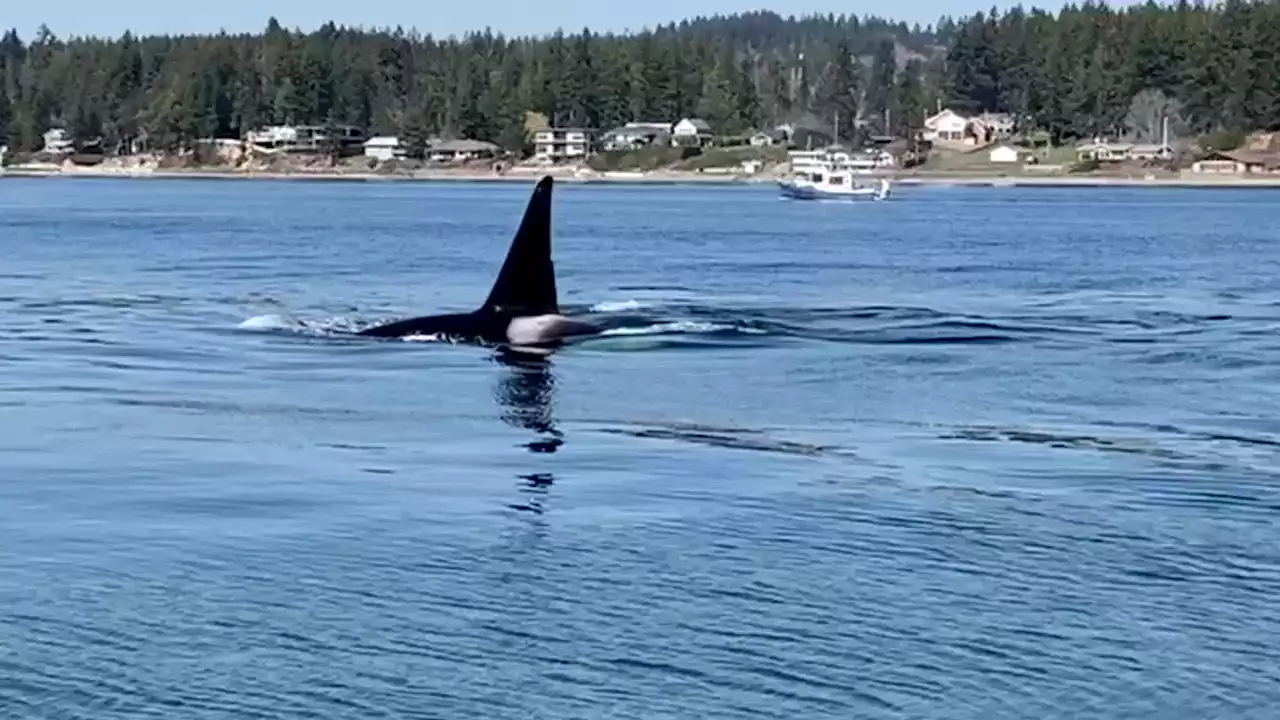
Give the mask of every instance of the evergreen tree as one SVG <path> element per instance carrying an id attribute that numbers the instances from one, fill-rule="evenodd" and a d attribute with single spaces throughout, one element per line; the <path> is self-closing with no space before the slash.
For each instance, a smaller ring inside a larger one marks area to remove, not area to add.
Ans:
<path id="1" fill-rule="evenodd" d="M 897 102 L 897 73 L 896 46 L 892 38 L 883 38 L 877 43 L 871 66 L 871 74 L 867 88 L 867 109 L 870 114 L 871 125 L 879 132 L 890 133 Z"/>
<path id="2" fill-rule="evenodd" d="M 819 109 L 825 117 L 830 118 L 838 134 L 837 140 L 849 139 L 855 137 L 863 87 L 863 78 L 862 67 L 853 53 L 849 40 L 842 36 L 836 43 L 833 56 L 826 69 Z"/>

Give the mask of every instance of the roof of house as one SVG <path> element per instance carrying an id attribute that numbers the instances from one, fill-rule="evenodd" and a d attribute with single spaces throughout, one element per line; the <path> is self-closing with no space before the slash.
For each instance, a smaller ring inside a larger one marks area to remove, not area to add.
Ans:
<path id="1" fill-rule="evenodd" d="M 1280 152 L 1272 151 L 1242 150 L 1217 152 L 1211 154 L 1247 165 L 1260 165 L 1267 168 L 1280 168 Z"/>
<path id="2" fill-rule="evenodd" d="M 775 127 L 771 129 L 765 129 L 757 130 L 752 133 L 751 137 L 766 137 L 774 141 L 786 140 L 787 133 L 784 129 Z"/>
<path id="3" fill-rule="evenodd" d="M 946 108 L 928 117 L 923 123 L 928 126 L 945 117 L 955 117 L 962 120 L 970 120 L 967 117 L 949 108 Z"/>
<path id="4" fill-rule="evenodd" d="M 441 142 L 430 149 L 434 152 L 495 152 L 500 150 L 499 146 L 491 142 L 468 139 L 456 139 Z"/>
<path id="5" fill-rule="evenodd" d="M 711 128 L 708 122 L 699 118 L 684 118 L 680 123 L 688 123 L 697 129 L 698 131 L 709 132 Z"/>

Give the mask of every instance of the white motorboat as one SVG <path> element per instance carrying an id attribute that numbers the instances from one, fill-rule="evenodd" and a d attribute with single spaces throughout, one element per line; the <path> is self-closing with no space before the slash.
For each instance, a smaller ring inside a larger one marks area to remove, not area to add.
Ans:
<path id="1" fill-rule="evenodd" d="M 810 200 L 821 199 L 839 199 L 854 200 L 858 199 L 883 200 L 889 197 L 891 190 L 890 182 L 884 178 L 869 184 L 860 183 L 856 175 L 860 174 L 851 169 L 839 168 L 830 163 L 817 169 L 797 173 L 791 178 L 778 181 L 782 195 L 789 198 Z"/>

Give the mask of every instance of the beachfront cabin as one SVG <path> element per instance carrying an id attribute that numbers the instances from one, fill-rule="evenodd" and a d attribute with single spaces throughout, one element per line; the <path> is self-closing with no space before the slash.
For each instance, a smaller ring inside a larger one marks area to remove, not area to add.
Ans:
<path id="1" fill-rule="evenodd" d="M 1271 174 L 1280 173 L 1280 152 L 1240 150 L 1213 152 L 1207 157 L 1192 164 L 1191 169 L 1193 173 L 1212 174 Z"/>
<path id="2" fill-rule="evenodd" d="M 546 164 L 556 164 L 570 162 L 581 162 L 591 155 L 596 131 L 583 128 L 550 128 L 536 132 L 534 138 L 534 161 Z"/>
<path id="3" fill-rule="evenodd" d="M 929 142 L 940 146 L 956 148 L 971 147 L 981 144 L 980 140 L 985 140 L 985 134 L 975 120 L 947 108 L 925 119 L 921 138 Z"/>
<path id="4" fill-rule="evenodd" d="M 684 118 L 674 125 L 672 132 L 672 146 L 703 147 L 711 145 L 715 139 L 708 121 L 697 118 Z"/>
<path id="5" fill-rule="evenodd" d="M 752 134 L 749 139 L 749 144 L 754 147 L 769 147 L 780 144 L 786 143 L 789 137 L 789 133 L 787 128 L 777 127 L 771 130 L 764 130 L 758 131 Z"/>
<path id="6" fill-rule="evenodd" d="M 375 136 L 366 141 L 363 146 L 365 156 L 380 162 L 385 162 L 406 157 L 406 149 L 397 136 Z"/>
<path id="7" fill-rule="evenodd" d="M 989 161 L 994 164 L 1014 164 L 1020 162 L 1022 155 L 1017 149 L 1008 145 L 1000 145 L 990 150 L 988 154 Z"/>
<path id="8" fill-rule="evenodd" d="M 1076 147 L 1077 158 L 1081 161 L 1092 160 L 1101 163 L 1113 163 L 1135 161 L 1167 160 L 1173 157 L 1173 149 L 1168 144 L 1139 144 L 1108 142 L 1095 137 L 1092 141 L 1080 145 Z"/>
<path id="9" fill-rule="evenodd" d="M 502 151 L 500 147 L 491 142 L 466 139 L 445 140 L 432 145 L 427 152 L 427 157 L 431 162 L 446 163 L 464 162 L 481 159 L 492 159 L 501 155 Z"/>
<path id="10" fill-rule="evenodd" d="M 1014 117 L 1008 113 L 995 113 L 985 112 L 973 119 L 984 129 L 987 137 L 992 141 L 1005 140 L 1010 138 L 1016 133 L 1017 123 Z"/>
<path id="11" fill-rule="evenodd" d="M 338 125 L 329 126 L 321 125 L 276 125 L 248 131 L 245 136 L 245 141 L 255 150 L 267 153 L 283 152 L 288 153 L 310 153 L 335 151 L 345 156 L 361 149 L 366 139 L 364 131 L 354 126 Z"/>
<path id="12" fill-rule="evenodd" d="M 651 145 L 668 143 L 672 133 L 672 124 L 656 122 L 628 122 L 624 126 L 611 130 L 602 137 L 602 145 L 605 151 L 612 152 L 627 152 Z"/>
<path id="13" fill-rule="evenodd" d="M 50 155 L 60 156 L 65 155 L 69 155 L 75 151 L 74 142 L 68 131 L 62 128 L 54 128 L 47 131 L 43 134 L 43 146 L 41 152 Z"/>

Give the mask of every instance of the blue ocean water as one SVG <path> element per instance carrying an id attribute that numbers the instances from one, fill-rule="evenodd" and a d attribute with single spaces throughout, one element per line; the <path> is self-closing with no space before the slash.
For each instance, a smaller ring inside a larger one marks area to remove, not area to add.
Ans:
<path id="1" fill-rule="evenodd" d="M 768 187 L 557 185 L 554 230 L 562 303 L 610 325 L 608 334 L 559 351 L 545 365 L 512 364 L 481 348 L 352 338 L 350 327 L 414 313 L 470 309 L 485 296 L 531 185 L 13 179 L 0 185 L 0 716 L 7 718 L 336 718 L 1038 718 L 1274 718 L 1280 705 L 1280 196 L 1266 190 L 902 188 L 892 202 L 849 205 L 780 201 Z"/>

